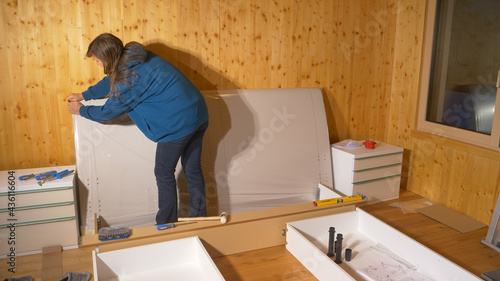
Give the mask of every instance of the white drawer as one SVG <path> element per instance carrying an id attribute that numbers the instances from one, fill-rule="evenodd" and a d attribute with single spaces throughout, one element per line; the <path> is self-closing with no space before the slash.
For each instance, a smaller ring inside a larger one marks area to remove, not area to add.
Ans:
<path id="1" fill-rule="evenodd" d="M 358 193 L 366 196 L 369 204 L 373 203 L 388 200 L 399 198 L 400 185 L 401 177 L 398 175 L 394 176 L 385 178 L 353 185 L 353 195 L 358 194 Z"/>
<path id="2" fill-rule="evenodd" d="M 62 221 L 35 224 L 22 226 L 17 226 L 14 228 L 0 228 L 0 258 L 5 258 L 7 254 L 10 254 L 10 247 L 15 247 L 16 253 L 18 255 L 22 253 L 30 254 L 33 253 L 40 252 L 43 247 L 58 245 L 65 247 L 63 248 L 69 247 L 73 248 L 78 246 L 78 230 L 76 220 L 74 217 L 73 219 L 61 220 Z M 15 246 L 8 244 L 9 237 L 14 237 L 11 239 L 15 239 Z"/>
<path id="3" fill-rule="evenodd" d="M 481 281 L 482 279 L 433 251 L 359 208 L 355 211 L 287 223 L 286 242 L 286 248 L 298 260 L 319 280 L 351 281 L 356 280 L 381 280 L 375 276 L 371 278 L 364 275 L 360 271 L 367 272 L 369 268 L 373 273 L 378 270 L 393 276 L 405 272 L 415 274 L 406 278 L 400 276 L 390 280 L 423 280 L 422 275 L 432 280 L 458 280 Z M 337 253 L 333 259 L 327 256 L 329 241 L 329 227 L 335 227 L 335 232 L 343 234 L 342 253 Z M 345 251 L 348 247 L 352 250 L 352 261 L 345 262 Z M 339 254 L 343 263 L 338 264 L 334 262 Z"/>
<path id="4" fill-rule="evenodd" d="M 402 164 L 403 154 L 402 152 L 398 153 L 394 153 L 381 155 L 364 157 L 360 156 L 356 158 L 355 157 L 353 170 L 356 171 L 367 169 L 371 168 L 380 167 L 396 164 Z"/>
<path id="5" fill-rule="evenodd" d="M 16 225 L 22 225 L 28 223 L 37 223 L 56 220 L 63 218 L 75 218 L 75 208 L 74 204 L 70 204 L 66 205 L 49 207 L 20 210 L 16 209 L 14 211 L 14 217 L 11 217 L 8 211 L 0 213 L 0 222 L 8 224 L 0 224 L 0 228 L 8 225 L 9 219 L 16 219 Z"/>
<path id="6" fill-rule="evenodd" d="M 352 183 L 354 184 L 379 179 L 390 177 L 401 174 L 401 170 L 402 166 L 401 164 L 394 164 L 396 165 L 387 166 L 378 168 L 362 170 L 353 172 L 353 178 Z"/>
<path id="7" fill-rule="evenodd" d="M 94 269 L 94 280 L 98 281 L 115 280 L 214 280 L 225 280 L 198 237 L 194 236 L 175 240 L 111 251 L 100 253 L 92 252 Z"/>
<path id="8" fill-rule="evenodd" d="M 25 193 L 16 193 L 15 198 L 16 209 L 28 208 L 35 207 L 43 207 L 50 204 L 59 203 L 65 203 L 69 202 L 74 203 L 74 197 L 73 190 L 70 186 L 69 188 L 61 190 L 39 192 Z M 7 206 L 10 201 L 7 195 L 2 195 L 0 198 L 0 212 L 7 211 Z"/>

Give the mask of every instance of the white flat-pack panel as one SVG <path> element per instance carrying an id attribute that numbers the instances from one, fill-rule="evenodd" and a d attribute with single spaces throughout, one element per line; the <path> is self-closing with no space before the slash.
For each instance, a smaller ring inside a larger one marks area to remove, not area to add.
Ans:
<path id="1" fill-rule="evenodd" d="M 358 208 L 356 211 L 349 212 L 289 223 L 287 227 L 287 249 L 300 261 L 320 280 L 352 280 L 344 275 L 348 274 L 354 280 L 380 280 L 375 277 L 377 271 L 387 273 L 391 280 L 407 280 L 400 277 L 415 278 L 410 280 L 433 280 L 438 281 L 477 280 L 481 279 L 376 218 Z M 328 250 L 329 232 L 329 227 L 334 227 L 336 232 L 335 237 L 339 233 L 343 234 L 341 263 L 329 262 L 336 259 L 327 257 Z M 347 262 L 344 255 L 346 247 L 352 249 L 352 260 Z"/>
<path id="2" fill-rule="evenodd" d="M 330 187 L 328 187 L 322 184 L 319 184 L 318 188 L 318 192 L 316 200 L 322 200 L 334 198 L 338 197 L 342 197 L 342 195 L 336 192 Z"/>
<path id="3" fill-rule="evenodd" d="M 93 250 L 94 279 L 97 281 L 109 281 L 113 280 L 128 281 L 144 280 L 153 281 L 176 280 L 196 281 L 201 280 L 224 280 L 224 279 L 203 246 L 198 237 L 190 237 L 182 239 L 119 250 L 101 253 L 97 253 Z"/>
<path id="4" fill-rule="evenodd" d="M 237 213 L 314 201 L 319 183 L 333 188 L 331 155 L 326 117 L 321 90 L 316 88 L 300 88 L 296 89 L 266 89 L 211 91 L 203 93 L 210 115 L 209 126 L 205 135 L 202 154 L 202 166 L 206 185 L 208 215 L 217 215 L 222 212 Z M 93 230 L 93 214 L 97 212 L 108 224 L 135 227 L 155 224 L 154 219 L 157 210 L 157 188 L 153 171 L 156 144 L 148 140 L 130 120 L 125 117 L 99 124 L 75 115 L 74 120 L 80 201 L 83 229 Z M 179 196 L 179 216 L 187 216 L 188 202 L 187 185 L 178 165 L 177 173 Z M 105 100 L 91 101 L 93 105 L 103 104 Z"/>
<path id="5" fill-rule="evenodd" d="M 75 141 L 77 154 L 78 184 L 78 189 L 80 200 L 80 211 L 83 229 L 93 229 L 93 217 L 95 213 L 103 217 L 106 222 L 111 225 L 142 226 L 154 224 L 154 215 L 157 211 L 157 189 L 154 174 L 154 160 L 156 148 L 156 144 L 147 139 L 127 116 L 120 117 L 112 121 L 100 123 L 91 121 L 78 116 L 74 118 Z M 89 101 L 93 105 L 103 104 L 105 100 Z"/>
<path id="6" fill-rule="evenodd" d="M 217 127 L 220 135 L 209 149 L 214 152 L 216 166 L 213 173 L 218 190 L 219 209 L 232 213 L 242 212 L 306 202 L 314 200 L 319 181 L 331 187 L 331 158 L 329 150 L 329 141 L 321 89 L 266 89 L 264 90 L 242 90 L 209 92 L 205 93 L 206 98 L 213 100 L 208 104 L 211 117 L 213 108 L 222 109 L 216 116 L 221 116 L 220 120 L 210 120 L 211 124 L 218 122 Z M 321 178 L 322 174 L 328 174 L 330 177 Z M 219 106 L 211 107 L 215 102 L 216 100 Z M 322 173 L 323 169 L 330 173 Z"/>

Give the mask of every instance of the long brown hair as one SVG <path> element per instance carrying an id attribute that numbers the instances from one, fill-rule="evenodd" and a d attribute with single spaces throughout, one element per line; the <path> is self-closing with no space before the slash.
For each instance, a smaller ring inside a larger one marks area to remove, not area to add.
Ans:
<path id="1" fill-rule="evenodd" d="M 109 33 L 103 33 L 95 38 L 90 44 L 87 51 L 86 56 L 89 57 L 95 56 L 103 63 L 104 73 L 110 77 L 110 95 L 116 97 L 120 96 L 119 95 L 117 84 L 119 83 L 132 84 L 130 78 L 139 76 L 135 73 L 129 70 L 129 63 L 141 63 L 145 61 L 147 57 L 147 52 L 139 42 L 129 42 L 124 46 L 122 41 L 115 36 Z"/>

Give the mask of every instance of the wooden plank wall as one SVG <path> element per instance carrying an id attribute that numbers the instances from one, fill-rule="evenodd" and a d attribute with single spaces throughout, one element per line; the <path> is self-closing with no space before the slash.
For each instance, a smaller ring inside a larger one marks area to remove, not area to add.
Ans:
<path id="1" fill-rule="evenodd" d="M 481 155 L 440 144 L 433 150 L 432 138 L 413 132 L 415 126 L 426 1 L 414 0 L 304 0 L 282 1 L 256 0 L 173 0 L 169 1 L 97 0 L 78 1 L 60 0 L 7 0 L 0 3 L 0 57 L 2 61 L 0 81 L 0 170 L 75 164 L 75 155 L 71 116 L 67 112 L 64 97 L 71 92 L 81 92 L 104 76 L 101 69 L 91 60 L 84 57 L 88 44 L 101 32 L 111 32 L 126 41 L 138 41 L 178 66 L 201 90 L 247 88 L 323 87 L 331 143 L 347 138 L 358 139 L 372 138 L 405 147 L 405 173 L 403 186 L 487 223 L 499 191 L 500 159 L 488 159 Z M 455 177 L 465 169 L 474 168 L 474 177 Z M 470 194 L 475 199 L 463 200 L 463 194 Z M 483 179 L 485 187 L 474 178 Z"/>
<path id="2" fill-rule="evenodd" d="M 422 44 L 424 39 L 423 32 L 425 20 L 425 3 L 417 1 L 399 1 L 398 13 L 396 27 L 396 40 L 394 48 L 394 59 L 392 77 L 390 108 L 386 141 L 401 146 L 405 148 L 402 186 L 416 193 L 474 218 L 489 225 L 500 190 L 500 152 L 487 149 L 451 140 L 438 131 L 433 135 L 423 133 L 415 131 L 421 69 Z"/>

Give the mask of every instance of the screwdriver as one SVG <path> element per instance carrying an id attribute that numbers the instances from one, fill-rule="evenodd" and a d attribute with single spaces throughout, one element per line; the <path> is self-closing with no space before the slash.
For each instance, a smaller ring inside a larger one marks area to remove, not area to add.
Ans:
<path id="1" fill-rule="evenodd" d="M 189 224 L 198 223 L 196 222 L 188 222 L 186 223 L 170 223 L 157 225 L 157 230 L 163 230 L 173 228 L 178 225 L 182 225 Z"/>
<path id="2" fill-rule="evenodd" d="M 52 170 L 52 171 L 45 172 L 37 174 L 33 174 L 25 175 L 19 177 L 19 180 L 24 181 L 22 180 L 27 180 L 32 178 L 41 179 L 52 176 L 54 174 L 58 172 L 56 170 Z"/>
<path id="3" fill-rule="evenodd" d="M 62 178 L 73 173 L 74 171 L 75 170 L 70 170 L 70 171 L 67 169 L 58 173 L 54 173 L 54 174 L 44 178 L 38 180 L 38 184 L 41 186 L 46 182 L 51 181 Z"/>

